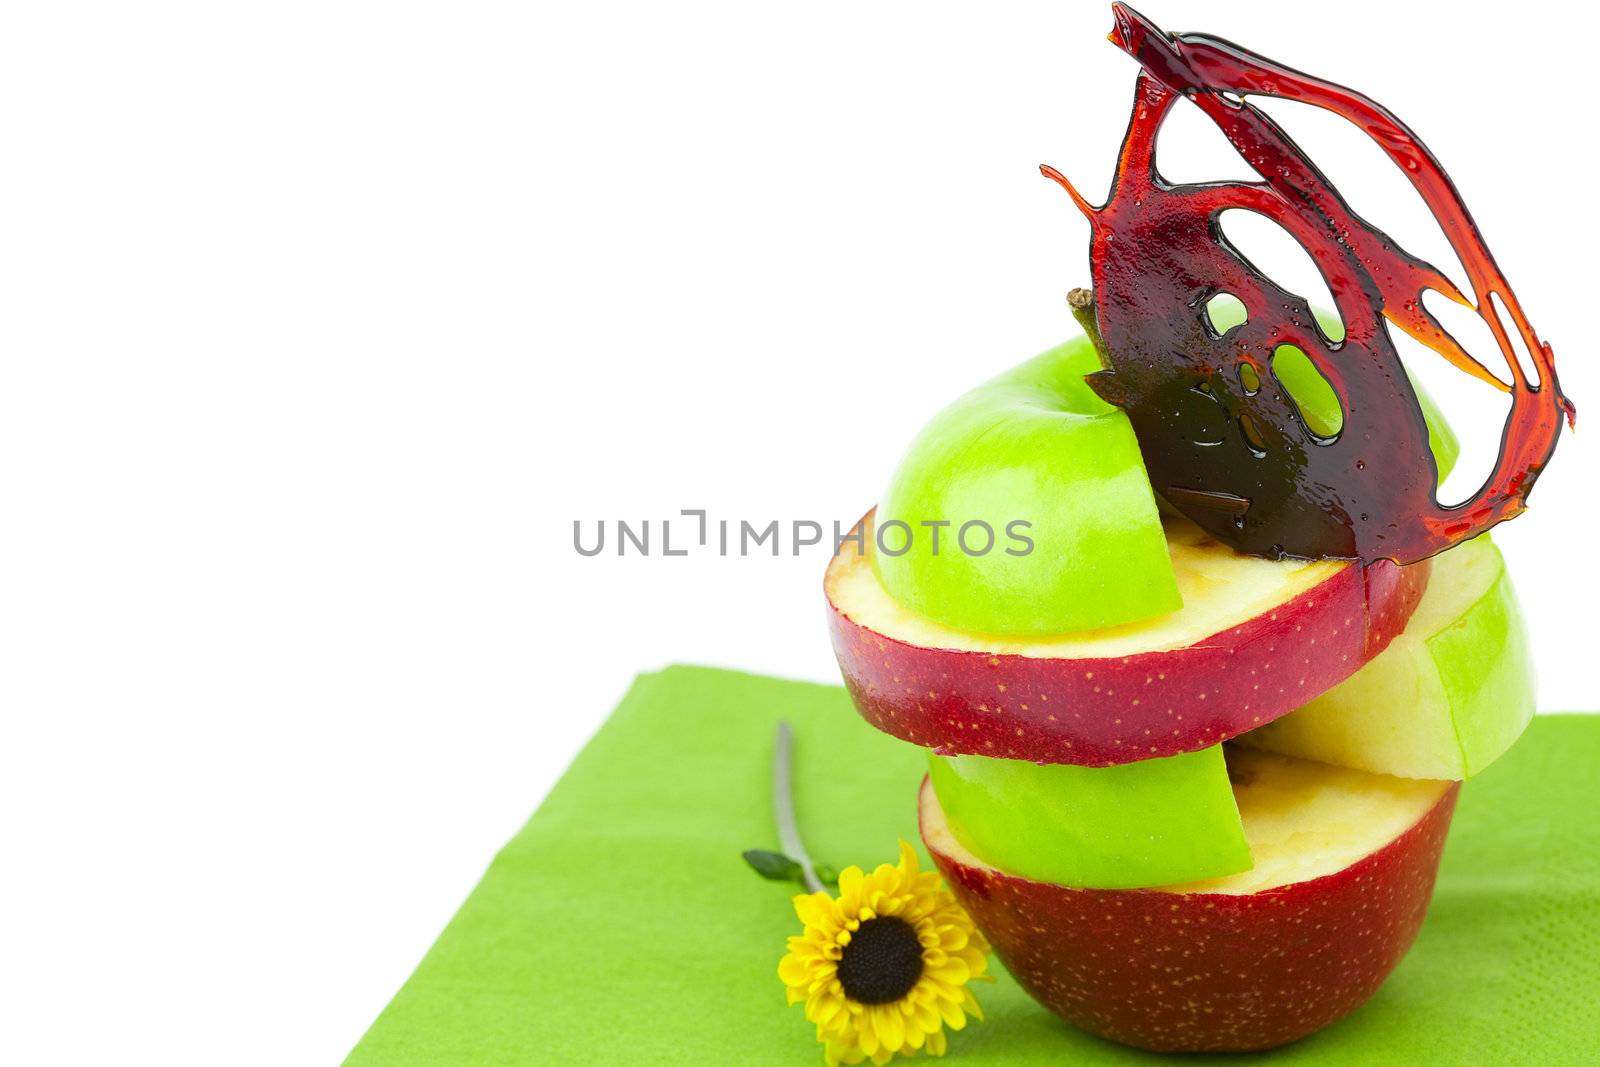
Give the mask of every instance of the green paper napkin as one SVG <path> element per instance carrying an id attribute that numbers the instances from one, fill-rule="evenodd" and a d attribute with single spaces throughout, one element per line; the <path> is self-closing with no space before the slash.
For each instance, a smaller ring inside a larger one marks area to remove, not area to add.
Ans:
<path id="1" fill-rule="evenodd" d="M 799 1007 L 786 1007 L 776 968 L 787 935 L 798 931 L 787 886 L 759 879 L 739 857 L 745 847 L 777 847 L 770 803 L 770 757 L 775 723 L 787 718 L 796 730 L 796 785 L 801 826 L 815 859 L 839 867 L 893 861 L 898 837 L 916 842 L 915 796 L 925 754 L 863 724 L 840 689 L 688 666 L 642 676 L 522 831 L 509 843 L 414 973 L 347 1059 L 349 1065 L 735 1064 L 816 1066 L 823 1058 Z M 1538 718 L 1509 754 L 1464 788 L 1429 917 L 1412 952 L 1369 1004 L 1341 1024 L 1262 1058 L 1285 1063 L 1592 1063 L 1600 1051 L 1600 715 Z M 951 1035 L 950 1064 L 1018 1066 L 1162 1061 L 1079 1033 L 1037 1006 L 1002 972 L 998 984 L 976 986 L 989 1020 Z M 1238 1062 L 1237 1057 L 1185 1057 L 1185 1064 Z"/>

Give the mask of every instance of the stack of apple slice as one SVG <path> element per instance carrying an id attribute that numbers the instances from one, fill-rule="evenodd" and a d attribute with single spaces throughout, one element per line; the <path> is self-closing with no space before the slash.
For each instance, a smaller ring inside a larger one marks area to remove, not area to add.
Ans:
<path id="1" fill-rule="evenodd" d="M 1420 564 L 1272 560 L 1240 555 L 1158 508 L 1127 420 L 1081 383 L 1099 363 L 1085 340 L 1054 349 L 965 396 L 926 427 L 897 472 L 876 518 L 897 520 L 913 531 L 978 520 L 999 529 L 1021 518 L 1036 547 L 1028 554 L 935 552 L 926 540 L 892 557 L 869 536 L 838 553 L 825 576 L 834 645 L 848 689 L 863 717 L 882 730 L 932 750 L 919 808 L 927 848 L 1014 976 L 1036 999 L 1074 1024 L 1111 1039 L 1155 1050 L 1249 1050 L 1285 1044 L 1348 1014 L 1372 994 L 1410 946 L 1426 910 L 1460 780 L 1480 771 L 1515 741 L 1534 711 L 1529 642 L 1499 552 L 1483 537 Z M 1454 440 L 1426 403 L 1442 468 L 1453 458 Z"/>

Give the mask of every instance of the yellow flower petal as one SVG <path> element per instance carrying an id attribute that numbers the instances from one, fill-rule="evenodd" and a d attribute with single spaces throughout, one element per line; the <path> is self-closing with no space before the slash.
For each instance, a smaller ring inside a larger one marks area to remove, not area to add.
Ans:
<path id="1" fill-rule="evenodd" d="M 842 1014 L 847 1014 L 842 997 L 823 994 L 818 997 L 817 1008 L 813 1011 L 808 1009 L 807 1016 L 820 1026 L 826 1027 Z"/>
<path id="2" fill-rule="evenodd" d="M 947 957 L 937 964 L 929 964 L 926 973 L 930 976 L 944 982 L 958 986 L 964 984 L 971 976 L 971 970 L 965 961 L 958 957 Z"/>
<path id="3" fill-rule="evenodd" d="M 915 1032 L 931 1033 L 940 1029 L 942 1022 L 939 1012 L 934 1008 L 925 1003 L 914 1003 L 912 1007 L 911 1021 L 908 1025 L 908 1033 Z"/>
<path id="4" fill-rule="evenodd" d="M 778 966 L 778 975 L 785 984 L 791 986 L 800 986 L 805 984 L 809 981 L 811 969 L 807 960 L 795 954 L 791 954 L 783 957 Z"/>
<path id="5" fill-rule="evenodd" d="M 792 900 L 798 919 L 807 926 L 821 926 L 830 922 L 833 914 L 833 900 L 827 893 L 820 892 L 796 895 Z"/>
<path id="6" fill-rule="evenodd" d="M 873 1055 L 878 1051 L 880 1044 L 875 1028 L 871 1020 L 871 1015 L 869 1011 L 866 1017 L 858 1028 L 856 1036 L 863 1051 L 868 1055 Z"/>
<path id="7" fill-rule="evenodd" d="M 892 1052 L 898 1052 L 904 1043 L 905 1037 L 904 1019 L 896 1004 L 875 1005 L 872 1014 L 872 1025 L 881 1045 Z"/>
<path id="8" fill-rule="evenodd" d="M 848 1065 L 853 1065 L 861 1063 L 864 1057 L 859 1047 L 852 1044 L 836 1042 L 830 1042 L 825 1045 L 825 1058 L 830 1067 L 837 1067 L 841 1064 Z"/>

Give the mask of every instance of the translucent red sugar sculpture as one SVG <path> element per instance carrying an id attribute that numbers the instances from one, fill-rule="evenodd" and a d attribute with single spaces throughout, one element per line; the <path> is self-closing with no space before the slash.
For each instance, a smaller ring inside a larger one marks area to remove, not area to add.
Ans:
<path id="1" fill-rule="evenodd" d="M 1092 224 L 1091 257 L 1095 318 L 1109 369 L 1088 379 L 1097 392 L 1129 414 L 1157 492 L 1216 538 L 1253 555 L 1420 561 L 1518 514 L 1574 408 L 1560 392 L 1550 347 L 1540 341 L 1495 263 L 1458 192 L 1432 154 L 1400 119 L 1361 94 L 1288 68 L 1217 38 L 1196 34 L 1168 35 L 1125 5 L 1117 4 L 1111 40 L 1143 65 L 1109 200 L 1094 208 L 1052 167 L 1043 171 L 1065 187 Z M 1420 192 L 1466 270 L 1473 297 L 1354 212 L 1318 168 L 1269 116 L 1248 101 L 1253 94 L 1311 103 L 1345 118 L 1371 137 Z M 1456 506 L 1442 506 L 1424 419 L 1384 320 L 1423 342 L 1460 369 L 1512 395 L 1496 467 L 1475 494 Z M 1347 332 L 1335 342 L 1317 324 L 1306 302 L 1268 279 L 1223 238 L 1219 214 L 1234 208 L 1257 212 L 1283 226 L 1303 245 L 1327 280 Z M 1182 185 L 1165 181 L 1155 169 L 1155 137 L 1179 93 L 1199 105 L 1261 179 Z M 1271 373 L 1274 352 L 1288 344 L 1303 350 L 1335 390 L 1345 418 L 1334 436 L 1316 434 Z M 1505 355 L 1510 381 L 1502 380 L 1465 351 L 1423 304 L 1423 293 L 1431 289 L 1477 312 Z M 1220 334 L 1211 324 L 1206 301 L 1224 291 L 1243 301 L 1249 320 Z M 1531 359 L 1535 374 L 1518 358 L 1518 341 Z"/>

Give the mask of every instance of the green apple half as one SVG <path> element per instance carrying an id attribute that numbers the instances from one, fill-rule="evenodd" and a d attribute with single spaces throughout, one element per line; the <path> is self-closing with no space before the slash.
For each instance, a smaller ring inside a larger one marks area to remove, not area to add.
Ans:
<path id="1" fill-rule="evenodd" d="M 971 851 L 993 865 L 1028 879 L 1080 887 L 1135 888 L 1207 879 L 1246 871 L 1253 865 L 1220 744 L 1193 752 L 1107 767 L 1048 764 L 970 755 L 946 757 L 930 754 L 930 780 L 954 835 Z"/>
<path id="2" fill-rule="evenodd" d="M 1436 556 L 1428 588 L 1404 630 L 1385 650 L 1350 677 L 1288 715 L 1240 737 L 1239 742 L 1270 751 L 1384 774 L 1427 779 L 1463 779 L 1476 774 L 1500 756 L 1521 734 L 1535 711 L 1534 669 L 1528 634 L 1501 554 L 1486 535 Z"/>
<path id="3" fill-rule="evenodd" d="M 878 579 L 890 596 L 913 613 L 960 629 L 997 634 L 1054 634 L 1096 629 L 1165 614 L 1181 606 L 1155 499 L 1129 419 L 1092 392 L 1083 377 L 1102 368 L 1088 337 L 1076 337 L 970 391 L 937 415 L 919 434 L 893 476 L 878 509 L 878 522 L 891 553 L 904 537 L 884 524 L 904 522 L 911 535 L 909 549 L 897 556 L 881 550 L 873 556 Z M 966 553 L 957 541 L 962 525 L 978 521 L 1001 533 L 1019 521 L 1034 547 L 1022 555 L 1016 542 L 980 555 Z"/>
<path id="4" fill-rule="evenodd" d="M 876 514 L 885 548 L 873 556 L 874 573 L 885 592 L 909 612 L 957 630 L 998 635 L 1053 635 L 1103 629 L 1172 613 L 1182 605 L 1155 500 L 1133 430 L 1125 414 L 1094 395 L 1083 377 L 1102 368 L 1089 338 L 1080 336 L 1025 362 L 967 393 L 937 415 L 919 434 L 894 473 Z M 1309 360 L 1276 360 L 1271 370 L 1294 398 L 1308 422 L 1325 430 L 1341 418 L 1337 397 Z M 1460 448 L 1432 400 L 1417 390 L 1442 478 L 1453 465 Z M 1015 528 L 1032 543 L 1031 551 L 1007 533 Z M 1226 308 L 1211 314 L 1226 324 Z M 963 526 L 972 528 L 963 549 Z"/>

